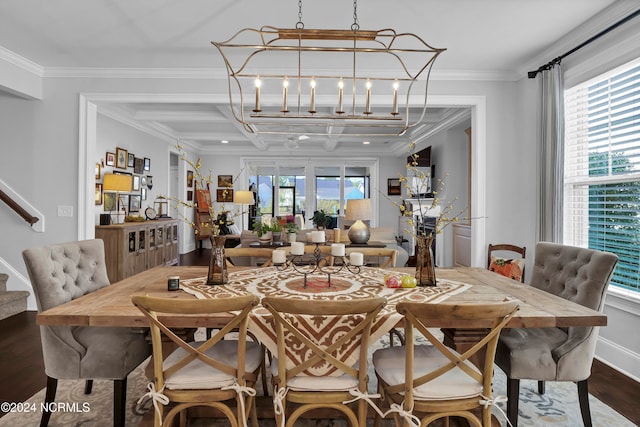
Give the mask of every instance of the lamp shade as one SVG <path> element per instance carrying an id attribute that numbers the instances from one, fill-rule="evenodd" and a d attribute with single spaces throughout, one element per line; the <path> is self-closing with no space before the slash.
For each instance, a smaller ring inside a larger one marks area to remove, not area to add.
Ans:
<path id="1" fill-rule="evenodd" d="M 239 190 L 234 193 L 234 203 L 238 204 L 249 205 L 254 205 L 254 200 L 253 193 L 252 191 L 244 190 Z"/>
<path id="2" fill-rule="evenodd" d="M 371 199 L 351 199 L 347 201 L 346 210 L 346 214 L 345 218 L 348 220 L 371 220 L 372 218 Z"/>
<path id="3" fill-rule="evenodd" d="M 109 174 L 105 174 L 103 182 L 103 191 L 128 192 L 132 191 L 132 175 Z"/>

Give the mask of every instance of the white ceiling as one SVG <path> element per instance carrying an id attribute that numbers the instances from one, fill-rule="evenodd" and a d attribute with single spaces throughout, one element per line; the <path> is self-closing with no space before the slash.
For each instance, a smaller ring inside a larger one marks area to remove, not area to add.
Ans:
<path id="1" fill-rule="evenodd" d="M 0 5 L 0 46 L 41 68 L 43 75 L 107 75 L 115 73 L 148 76 L 160 73 L 183 76 L 189 73 L 197 77 L 219 74 L 224 65 L 220 55 L 209 42 L 226 40 L 242 28 L 268 26 L 293 28 L 298 20 L 297 2 L 293 0 L 228 0 L 224 1 L 126 0 L 1 0 Z M 628 10 L 631 1 L 589 0 L 363 0 L 357 5 L 360 28 L 376 30 L 387 28 L 416 34 L 433 46 L 447 48 L 434 65 L 432 79 L 474 79 L 517 80 L 550 59 L 574 46 L 611 23 L 623 2 Z M 131 121 L 165 135 L 186 141 L 204 150 L 214 147 L 224 150 L 247 150 L 256 148 L 274 153 L 287 151 L 348 153 L 362 146 L 363 137 L 350 137 L 344 128 L 330 136 L 314 136 L 308 140 L 299 141 L 296 137 L 252 135 L 243 131 L 241 125 L 229 119 L 230 111 L 223 97 L 203 100 L 177 96 L 166 100 L 120 100 L 100 106 L 107 115 Z M 430 108 L 423 122 L 402 138 L 390 136 L 371 138 L 368 152 L 392 153 L 409 138 L 420 138 L 434 129 L 457 124 L 469 117 L 468 111 L 443 107 Z M 305 28 L 350 29 L 353 18 L 353 3 L 345 0 L 305 0 L 302 11 Z M 572 32 L 578 38 L 566 47 L 553 43 Z M 0 59 L 6 59 L 8 53 L 0 49 Z M 221 140 L 228 140 L 229 144 L 221 145 Z"/>

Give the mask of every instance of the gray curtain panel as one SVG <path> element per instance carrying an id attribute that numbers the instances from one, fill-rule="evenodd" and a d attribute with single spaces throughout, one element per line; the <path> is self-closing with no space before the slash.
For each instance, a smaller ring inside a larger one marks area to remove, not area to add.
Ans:
<path id="1" fill-rule="evenodd" d="M 562 242 L 563 196 L 564 138 L 564 82 L 561 64 L 557 63 L 549 69 L 541 72 L 540 87 L 541 92 L 539 122 L 538 171 L 538 198 L 539 202 L 538 223 L 538 238 L 542 241 Z"/>

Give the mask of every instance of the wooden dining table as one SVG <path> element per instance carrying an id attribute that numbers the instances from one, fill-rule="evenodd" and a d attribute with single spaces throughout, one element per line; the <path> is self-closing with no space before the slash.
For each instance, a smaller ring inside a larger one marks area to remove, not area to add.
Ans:
<path id="1" fill-rule="evenodd" d="M 196 298 L 193 294 L 182 291 L 167 291 L 167 279 L 171 276 L 179 276 L 182 281 L 204 277 L 207 273 L 207 267 L 199 266 L 167 266 L 154 268 L 120 281 L 81 297 L 38 314 L 37 323 L 41 325 L 147 327 L 147 320 L 131 301 L 131 296 L 135 294 L 145 294 L 175 298 Z M 520 300 L 520 309 L 508 324 L 508 328 L 591 326 L 606 326 L 608 317 L 604 314 L 481 268 L 459 268 L 436 269 L 437 278 L 459 282 L 470 285 L 465 291 L 448 296 L 447 302 L 491 302 L 500 301 L 507 298 Z M 164 320 L 168 326 L 179 328 L 192 326 L 215 328 L 225 324 L 228 317 L 223 315 L 213 316 L 176 315 Z M 458 329 L 473 326 L 448 319 L 441 319 L 434 327 Z M 390 268 L 389 273 L 410 274 L 415 273 L 415 268 Z M 242 271 L 247 268 L 237 267 L 230 270 Z M 384 284 L 381 279 L 379 286 L 384 290 Z"/>

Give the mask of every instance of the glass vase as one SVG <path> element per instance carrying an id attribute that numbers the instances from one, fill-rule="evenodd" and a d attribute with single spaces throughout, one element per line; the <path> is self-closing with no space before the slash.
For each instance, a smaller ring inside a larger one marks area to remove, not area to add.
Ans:
<path id="1" fill-rule="evenodd" d="M 420 236 L 416 237 L 416 271 L 415 275 L 418 286 L 436 286 L 435 264 L 433 258 L 432 245 L 434 238 L 433 234 L 428 236 Z"/>
<path id="2" fill-rule="evenodd" d="M 220 285 L 225 284 L 228 280 L 228 272 L 225 259 L 224 245 L 225 247 L 226 236 L 212 235 L 210 238 L 212 246 L 206 285 Z"/>

